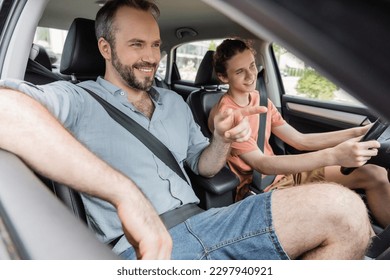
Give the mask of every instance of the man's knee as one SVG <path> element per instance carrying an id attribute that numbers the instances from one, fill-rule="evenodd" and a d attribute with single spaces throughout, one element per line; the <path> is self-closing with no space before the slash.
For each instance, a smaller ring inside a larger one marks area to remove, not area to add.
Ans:
<path id="1" fill-rule="evenodd" d="M 366 206 L 360 196 L 355 192 L 342 186 L 336 185 L 331 185 L 328 190 L 332 193 L 327 197 L 332 203 L 332 210 L 327 211 L 330 220 L 335 230 L 335 231 L 349 239 L 353 239 L 356 246 L 361 246 L 362 250 L 366 249 L 370 241 L 372 229 Z"/>
<path id="2" fill-rule="evenodd" d="M 366 206 L 360 197 L 353 191 L 340 185 L 333 183 L 319 183 L 315 184 L 309 184 L 281 190 L 277 190 L 273 195 L 272 211 L 275 215 L 279 214 L 282 218 L 287 217 L 286 213 L 313 224 L 316 221 L 320 223 L 341 224 L 339 223 L 353 224 L 349 226 L 366 224 L 368 228 L 369 221 Z"/>
<path id="3" fill-rule="evenodd" d="M 370 238 L 370 223 L 365 205 L 360 197 L 352 191 L 342 186 L 331 183 L 322 183 L 318 184 L 310 184 L 284 190 L 277 191 L 274 193 L 272 209 L 276 228 L 279 232 L 283 240 L 287 243 L 292 243 L 288 234 L 294 233 L 299 226 L 303 238 L 308 241 L 306 238 L 310 238 L 310 245 L 308 249 L 317 247 L 330 242 L 340 242 L 340 240 L 348 240 L 350 247 L 357 251 L 357 255 L 362 254 L 368 245 Z M 302 253 L 302 251 L 290 247 L 292 252 Z M 287 215 L 286 211 L 291 211 Z"/>
<path id="4" fill-rule="evenodd" d="M 355 224 L 359 227 L 363 224 L 369 225 L 369 221 L 368 216 L 367 209 L 363 201 L 359 195 L 355 192 L 347 188 L 340 185 L 334 184 L 326 184 L 320 188 L 322 193 L 327 200 L 327 201 L 323 203 L 324 210 L 329 216 L 334 218 L 338 221 L 342 221 Z"/>
<path id="5" fill-rule="evenodd" d="M 366 206 L 360 196 L 355 192 L 345 187 L 336 184 L 327 185 L 328 199 L 332 206 L 330 209 L 326 210 L 330 224 L 334 231 L 348 239 L 352 241 L 351 244 L 354 244 L 356 251 L 360 246 L 361 250 L 365 251 L 369 244 L 372 233 L 371 226 Z"/>
<path id="6" fill-rule="evenodd" d="M 286 199 L 288 199 L 290 204 L 295 204 L 296 207 L 304 207 L 304 205 L 310 205 L 315 206 L 316 209 L 322 211 L 319 213 L 325 213 L 328 215 L 340 215 L 340 213 L 355 213 L 364 217 L 368 215 L 364 204 L 362 200 L 354 191 L 335 183 L 317 183 L 315 184 L 310 184 L 294 187 L 295 188 L 286 189 L 292 192 L 288 194 L 286 192 Z"/>

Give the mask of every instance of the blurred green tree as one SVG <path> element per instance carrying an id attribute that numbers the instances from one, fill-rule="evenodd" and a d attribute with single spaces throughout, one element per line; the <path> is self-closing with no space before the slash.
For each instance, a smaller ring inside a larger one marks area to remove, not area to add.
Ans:
<path id="1" fill-rule="evenodd" d="M 334 96 L 334 91 L 337 91 L 337 86 L 322 76 L 317 73 L 314 69 L 306 69 L 302 77 L 298 81 L 296 88 L 298 92 L 305 95 L 310 98 L 313 98 L 323 100 L 332 100 Z"/>

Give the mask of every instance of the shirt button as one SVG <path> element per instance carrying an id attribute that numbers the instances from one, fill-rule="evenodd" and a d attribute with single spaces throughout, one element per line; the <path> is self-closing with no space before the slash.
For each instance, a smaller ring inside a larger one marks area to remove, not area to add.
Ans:
<path id="1" fill-rule="evenodd" d="M 124 96 L 125 95 L 123 91 L 122 92 L 121 90 L 120 95 Z"/>

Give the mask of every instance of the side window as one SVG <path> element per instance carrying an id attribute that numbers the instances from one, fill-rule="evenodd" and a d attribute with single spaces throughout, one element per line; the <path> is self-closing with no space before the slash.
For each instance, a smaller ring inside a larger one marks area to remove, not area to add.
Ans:
<path id="1" fill-rule="evenodd" d="M 189 81 L 194 82 L 200 63 L 203 58 L 205 54 L 208 50 L 214 50 L 223 41 L 218 39 L 219 40 L 214 40 L 200 41 L 184 44 L 177 48 L 176 53 L 176 63 L 180 74 L 181 80 Z"/>
<path id="2" fill-rule="evenodd" d="M 39 45 L 45 48 L 48 54 L 54 69 L 59 69 L 59 66 L 62 53 L 64 44 L 67 34 L 67 30 L 62 30 L 50 28 L 41 27 L 37 27 L 34 38 L 34 43 Z"/>
<path id="3" fill-rule="evenodd" d="M 167 61 L 167 56 L 166 52 L 162 52 L 160 62 L 157 71 L 156 76 L 160 77 L 161 79 L 165 79 L 166 75 Z"/>
<path id="4" fill-rule="evenodd" d="M 282 78 L 285 94 L 298 96 L 306 98 L 324 101 L 341 102 L 350 105 L 362 105 L 359 101 L 343 90 L 321 75 L 313 68 L 284 48 L 273 43 L 273 49 L 280 73 Z"/>

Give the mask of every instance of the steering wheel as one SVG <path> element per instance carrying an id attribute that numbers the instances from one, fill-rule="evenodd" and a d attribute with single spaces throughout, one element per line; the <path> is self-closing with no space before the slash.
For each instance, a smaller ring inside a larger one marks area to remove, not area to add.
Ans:
<path id="1" fill-rule="evenodd" d="M 382 134 L 389 126 L 389 125 L 386 121 L 382 121 L 379 117 L 374 123 L 373 125 L 362 138 L 360 141 L 361 142 L 372 140 L 377 140 Z M 348 175 L 356 169 L 358 167 L 340 167 L 340 172 L 345 175 Z"/>

